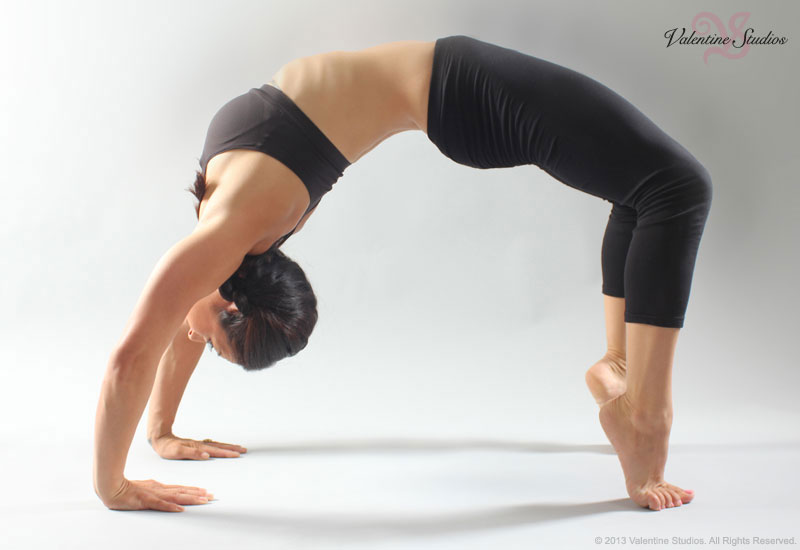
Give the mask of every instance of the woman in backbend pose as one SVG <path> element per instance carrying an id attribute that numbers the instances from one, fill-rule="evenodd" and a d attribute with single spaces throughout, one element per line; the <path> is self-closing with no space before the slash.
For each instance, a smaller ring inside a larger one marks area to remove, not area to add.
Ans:
<path id="1" fill-rule="evenodd" d="M 181 440 L 170 431 L 182 393 L 206 342 L 225 358 L 250 370 L 264 368 L 303 349 L 316 321 L 316 299 L 301 269 L 277 249 L 289 235 L 298 230 L 344 170 L 389 136 L 407 130 L 423 130 L 442 153 L 456 162 L 481 169 L 535 164 L 557 180 L 612 203 L 601 254 L 608 352 L 586 372 L 586 383 L 600 406 L 599 419 L 622 464 L 628 494 L 637 504 L 657 510 L 692 501 L 693 493 L 666 482 L 663 477 L 672 418 L 671 375 L 674 350 L 687 306 L 695 260 L 713 194 L 708 172 L 691 154 L 621 96 L 586 75 L 538 58 L 460 35 L 429 42 L 393 42 L 353 52 L 332 52 L 293 60 L 278 71 L 271 82 L 228 101 L 211 120 L 193 191 L 199 200 L 197 228 L 167 251 L 154 269 L 109 360 L 99 400 L 95 430 L 94 483 L 96 493 L 108 508 L 178 511 L 211 498 L 204 489 L 125 479 L 124 466 L 136 425 L 152 392 L 147 438 L 162 457 L 177 458 L 236 456 L 246 449 L 210 441 Z"/>

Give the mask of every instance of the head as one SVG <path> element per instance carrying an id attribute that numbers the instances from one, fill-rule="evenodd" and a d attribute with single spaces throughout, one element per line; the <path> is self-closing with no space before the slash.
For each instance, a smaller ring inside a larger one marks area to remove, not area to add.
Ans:
<path id="1" fill-rule="evenodd" d="M 293 356 L 305 347 L 317 321 L 317 302 L 312 288 L 300 266 L 275 248 L 259 256 L 247 257 L 237 271 L 220 287 L 219 292 L 224 299 L 234 303 L 236 311 L 222 309 L 219 319 L 241 365 L 247 370 L 263 369 L 286 357 Z"/>
<path id="2" fill-rule="evenodd" d="M 189 339 L 206 341 L 227 359 L 241 365 L 247 370 L 259 370 L 271 366 L 281 359 L 295 355 L 305 347 L 317 321 L 316 298 L 304 272 L 297 263 L 275 248 L 257 256 L 246 256 L 239 268 L 217 291 L 197 302 L 186 317 L 190 326 Z M 194 187 L 189 189 L 200 202 L 205 192 L 205 182 L 202 173 L 198 171 Z"/>
<path id="3" fill-rule="evenodd" d="M 264 369 L 287 357 L 293 356 L 305 347 L 317 321 L 316 298 L 304 273 L 298 264 L 276 249 L 258 256 L 247 256 L 239 268 L 218 290 L 197 302 L 186 317 L 190 327 L 189 338 L 196 341 L 205 341 L 215 348 L 219 354 L 249 370 Z"/>

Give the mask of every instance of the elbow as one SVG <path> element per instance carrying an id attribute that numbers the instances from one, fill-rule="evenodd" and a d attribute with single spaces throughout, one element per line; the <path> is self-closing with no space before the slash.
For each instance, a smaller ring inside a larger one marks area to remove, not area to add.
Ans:
<path id="1" fill-rule="evenodd" d="M 134 364 L 138 355 L 138 352 L 130 347 L 131 346 L 118 345 L 111 353 L 108 364 L 110 369 L 119 370 L 123 370 L 127 367 L 125 366 Z"/>
<path id="2" fill-rule="evenodd" d="M 128 378 L 134 373 L 140 370 L 143 362 L 146 358 L 142 351 L 129 346 L 122 345 L 116 347 L 110 355 L 107 367 L 107 376 L 111 377 L 116 380 L 123 380 Z"/>

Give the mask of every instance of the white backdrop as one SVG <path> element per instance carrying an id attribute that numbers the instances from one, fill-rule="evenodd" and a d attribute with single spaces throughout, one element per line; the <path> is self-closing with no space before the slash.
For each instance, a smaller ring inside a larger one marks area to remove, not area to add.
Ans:
<path id="1" fill-rule="evenodd" d="M 799 371 L 796 349 L 799 263 L 798 50 L 798 3 L 585 1 L 305 1 L 149 2 L 3 2 L 0 23 L 0 152 L 3 167 L 1 240 L 3 265 L 2 304 L 2 452 L 8 466 L 23 469 L 9 483 L 25 503 L 84 501 L 87 509 L 103 507 L 92 493 L 90 453 L 94 412 L 106 361 L 152 267 L 169 246 L 191 231 L 196 219 L 188 192 L 211 117 L 229 99 L 262 84 L 289 59 L 335 49 L 358 49 L 388 41 L 465 34 L 547 59 L 590 75 L 622 94 L 689 150 L 711 171 L 715 199 L 699 253 L 686 324 L 679 341 L 674 375 L 675 419 L 673 442 L 797 444 Z M 599 250 L 610 204 L 560 184 L 535 166 L 479 171 L 450 162 L 418 131 L 392 137 L 347 170 L 301 232 L 289 239 L 282 249 L 303 266 L 318 296 L 320 320 L 306 350 L 266 372 L 248 373 L 210 354 L 202 359 L 179 412 L 176 430 L 189 437 L 212 437 L 251 446 L 290 441 L 322 442 L 335 438 L 498 438 L 508 441 L 568 441 L 605 444 L 582 373 L 605 351 Z M 743 59 L 702 58 L 703 46 L 665 46 L 665 30 L 686 25 L 702 9 L 724 18 L 740 10 L 752 12 L 747 25 L 790 38 L 785 46 L 754 46 Z M 156 477 L 142 422 L 132 449 L 129 476 Z M 168 481 L 192 483 L 193 464 L 172 463 Z M 60 450 L 75 458 L 68 471 L 52 469 L 50 460 Z M 34 497 L 27 488 L 32 479 L 48 488 Z M 620 472 L 614 486 L 625 497 Z"/>

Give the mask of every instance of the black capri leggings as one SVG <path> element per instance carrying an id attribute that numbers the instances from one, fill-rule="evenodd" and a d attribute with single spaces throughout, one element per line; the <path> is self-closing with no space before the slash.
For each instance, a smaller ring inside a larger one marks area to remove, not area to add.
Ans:
<path id="1" fill-rule="evenodd" d="M 685 149 L 624 98 L 597 81 L 571 69 L 529 55 L 464 36 L 453 36 L 436 40 L 428 110 L 428 137 L 445 155 L 461 164 L 484 169 L 534 164 L 567 185 L 613 203 L 602 245 L 601 260 L 604 294 L 625 298 L 625 321 L 668 327 L 683 327 L 695 261 L 713 195 L 709 172 Z"/>

